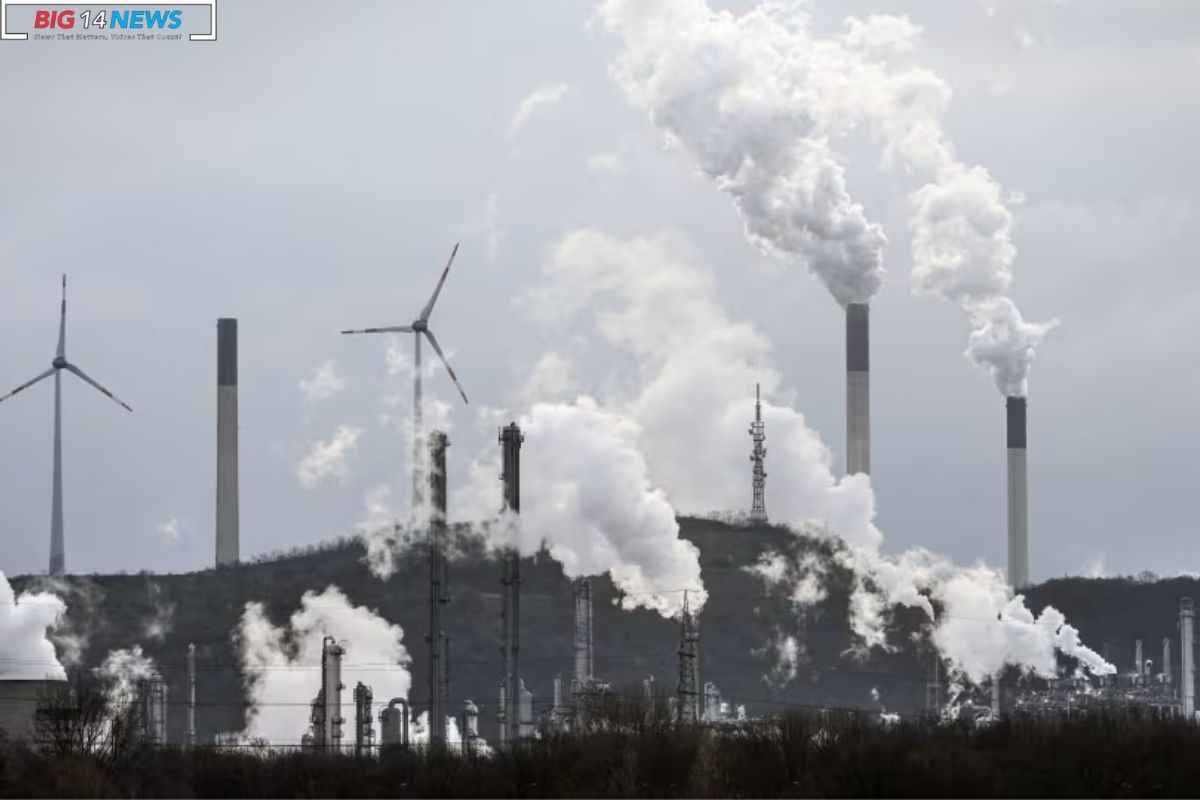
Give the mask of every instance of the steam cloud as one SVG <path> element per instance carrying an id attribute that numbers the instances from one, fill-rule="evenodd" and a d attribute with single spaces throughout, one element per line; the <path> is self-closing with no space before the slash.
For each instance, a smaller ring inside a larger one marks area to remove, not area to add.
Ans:
<path id="1" fill-rule="evenodd" d="M 297 698 L 314 698 L 320 689 L 320 670 L 323 638 L 328 635 L 347 643 L 342 670 L 347 688 L 343 693 L 343 719 L 353 720 L 352 686 L 359 680 L 372 687 L 376 700 L 385 703 L 392 697 L 407 698 L 411 687 L 410 658 L 403 643 L 403 630 L 364 607 L 354 606 L 336 586 L 330 586 L 320 593 L 309 591 L 302 596 L 301 605 L 284 628 L 273 625 L 260 602 L 246 604 L 236 637 L 250 707 L 244 736 L 273 744 L 294 743 L 309 727 L 309 706 Z M 345 741 L 352 742 L 352 731 L 344 728 Z"/>
<path id="2" fill-rule="evenodd" d="M 118 702 L 125 703 L 133 702 L 136 692 L 136 685 L 139 680 L 147 679 L 157 674 L 153 659 L 145 655 L 140 645 L 134 645 L 130 648 L 113 650 L 109 652 L 100 666 L 95 669 L 95 674 L 106 683 L 109 691 Z"/>
<path id="3" fill-rule="evenodd" d="M 66 674 L 56 655 L 55 647 L 49 636 L 63 623 L 67 605 L 56 595 L 48 592 L 26 592 L 16 595 L 4 574 L 0 571 L 0 680 L 35 680 L 52 679 L 65 680 Z"/>
<path id="4" fill-rule="evenodd" d="M 766 2 L 740 16 L 711 10 L 704 0 L 604 0 L 599 16 L 625 43 L 612 72 L 625 91 L 735 201 L 754 243 L 804 258 L 841 304 L 867 301 L 878 290 L 885 239 L 880 226 L 866 222 L 862 207 L 850 199 L 833 147 L 840 137 L 864 119 L 887 144 L 885 162 L 898 158 L 926 182 L 913 194 L 912 246 L 914 290 L 941 296 L 964 309 L 972 329 L 966 355 L 989 370 L 1002 394 L 1023 397 L 1034 350 L 1052 325 L 1026 322 L 1008 294 L 1016 251 L 1011 239 L 1011 217 L 998 184 L 983 167 L 962 164 L 942 128 L 941 115 L 951 95 L 946 84 L 929 70 L 896 63 L 916 49 L 921 29 L 906 18 L 884 15 L 847 19 L 845 34 L 821 39 L 809 33 L 809 18 L 803 2 Z"/>
<path id="5" fill-rule="evenodd" d="M 300 482 L 305 488 L 312 489 L 329 479 L 342 480 L 347 476 L 347 461 L 356 448 L 363 429 L 342 425 L 336 429 L 329 441 L 316 441 L 297 466 L 297 476 Z"/>
<path id="6" fill-rule="evenodd" d="M 633 102 L 646 109 L 672 142 L 688 152 L 702 171 L 732 197 L 745 222 L 749 238 L 763 248 L 802 258 L 841 304 L 868 301 L 878 290 L 882 276 L 882 251 L 887 241 L 879 225 L 867 221 L 862 207 L 849 196 L 843 168 L 834 155 L 824 123 L 829 109 L 811 83 L 824 73 L 823 55 L 804 31 L 805 16 L 797 11 L 785 12 L 782 3 L 767 4 L 741 16 L 712 11 L 703 0 L 607 0 L 600 6 L 600 19 L 623 38 L 625 47 L 612 72 Z"/>
<path id="7" fill-rule="evenodd" d="M 763 409 L 773 453 L 772 484 L 788 490 L 767 495 L 770 513 L 804 535 L 837 535 L 843 543 L 836 558 L 854 573 L 850 625 L 863 649 L 888 648 L 887 630 L 893 606 L 921 607 L 927 615 L 930 637 L 954 671 L 978 681 L 1007 664 L 1042 674 L 1052 673 L 1056 651 L 1075 657 L 1090 671 L 1102 675 L 1112 667 L 1080 644 L 1077 635 L 1052 608 L 1034 616 L 998 573 L 985 567 L 964 568 L 918 548 L 893 557 L 882 553 L 883 536 L 874 523 L 874 496 L 866 476 L 834 477 L 829 451 L 799 413 L 778 401 L 779 376 L 770 363 L 769 346 L 753 326 L 731 320 L 722 305 L 712 277 L 685 259 L 686 243 L 671 235 L 623 240 L 588 230 L 571 232 L 550 254 L 541 283 L 527 300 L 534 308 L 553 310 L 545 319 L 610 346 L 617 362 L 634 374 L 599 377 L 604 386 L 628 386 L 609 405 L 630 419 L 653 484 L 661 486 L 670 505 L 685 512 L 744 507 L 748 501 L 746 422 L 753 407 L 749 389 L 757 379 L 764 387 Z M 794 564 L 774 553 L 753 568 L 766 582 L 784 585 L 798 611 L 820 601 L 827 567 L 810 557 Z M 589 363 L 597 363 L 597 353 L 587 352 Z M 787 679 L 786 665 L 774 679 Z"/>
<path id="8" fill-rule="evenodd" d="M 697 547 L 680 538 L 675 512 L 662 492 L 651 486 L 646 463 L 636 447 L 640 429 L 627 418 L 601 410 L 594 400 L 583 396 L 570 405 L 538 403 L 519 421 L 526 437 L 522 474 L 523 491 L 536 500 L 523 506 L 519 520 L 511 517 L 495 529 L 501 543 L 515 543 L 523 554 L 533 554 L 544 541 L 569 578 L 608 573 L 623 595 L 623 608 L 646 607 L 669 617 L 678 615 L 682 608 L 682 589 L 690 589 L 689 600 L 698 608 L 707 598 L 702 582 Z"/>

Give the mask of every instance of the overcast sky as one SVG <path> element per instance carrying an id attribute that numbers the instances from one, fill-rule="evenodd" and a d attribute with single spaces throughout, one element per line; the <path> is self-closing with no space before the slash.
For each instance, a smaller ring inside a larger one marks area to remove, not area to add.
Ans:
<path id="1" fill-rule="evenodd" d="M 11 389 L 46 368 L 55 348 L 59 274 L 69 273 L 68 356 L 136 409 L 130 415 L 69 375 L 63 382 L 67 560 L 69 571 L 197 570 L 213 562 L 216 318 L 240 319 L 242 556 L 354 532 L 373 488 L 407 485 L 403 424 L 411 409 L 408 376 L 390 373 L 386 341 L 338 336 L 341 328 L 409 322 L 424 304 L 453 243 L 463 245 L 432 322 L 473 403 L 464 408 L 443 372 L 432 372 L 426 391 L 449 408 L 451 481 L 495 441 L 495 421 L 518 411 L 523 376 L 554 343 L 517 300 L 536 284 L 550 247 L 581 226 L 623 237 L 677 232 L 698 267 L 715 275 L 731 319 L 752 322 L 767 337 L 793 402 L 843 462 L 844 388 L 841 310 L 802 266 L 761 254 L 748 241 L 732 204 L 631 105 L 608 72 L 621 43 L 592 21 L 593 0 L 477 2 L 222 2 L 218 43 L 2 43 L 0 58 L 0 391 Z M 816 32 L 837 32 L 848 14 L 905 13 L 925 29 L 920 57 L 954 89 L 946 126 L 965 161 L 984 164 L 1015 198 L 1015 297 L 1028 319 L 1062 321 L 1042 345 L 1029 382 L 1030 549 L 1033 579 L 1079 572 L 1200 571 L 1194 508 L 1200 434 L 1200 282 L 1193 263 L 1200 244 L 1200 4 L 1186 0 L 827 1 L 814 3 Z M 963 357 L 967 323 L 952 305 L 910 292 L 906 189 L 866 142 L 850 141 L 843 151 L 852 191 L 888 233 L 887 276 L 872 312 L 873 477 L 888 550 L 920 544 L 964 562 L 1004 563 L 1004 404 L 987 375 Z M 46 569 L 49 533 L 53 390 L 49 381 L 0 405 L 0 565 L 9 574 Z M 304 460 L 323 442 L 326 460 Z M 752 3 L 712 1 L 742 11 Z"/>

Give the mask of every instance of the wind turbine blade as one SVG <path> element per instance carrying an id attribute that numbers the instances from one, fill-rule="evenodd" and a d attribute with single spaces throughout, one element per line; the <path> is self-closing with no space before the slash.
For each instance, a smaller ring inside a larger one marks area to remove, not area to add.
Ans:
<path id="1" fill-rule="evenodd" d="M 66 275 L 64 274 L 62 280 L 62 294 L 60 324 L 60 330 L 56 353 L 57 357 L 61 358 L 65 356 L 65 326 L 66 304 Z"/>
<path id="2" fill-rule="evenodd" d="M 130 407 L 110 392 L 110 391 L 87 375 L 80 369 L 74 365 L 69 364 L 64 367 L 80 378 L 123 407 L 128 411 L 133 412 Z"/>
<path id="3" fill-rule="evenodd" d="M 54 374 L 56 368 L 52 367 L 51 368 L 0 398 L 0 403 L 32 386 L 42 380 Z"/>
<path id="4" fill-rule="evenodd" d="M 426 329 L 424 332 L 428 338 L 433 348 L 441 360 L 459 391 L 465 403 L 469 403 L 464 391 L 454 371 L 442 351 L 436 339 L 430 330 Z"/>
<path id="5" fill-rule="evenodd" d="M 447 277 L 451 266 L 458 250 L 459 244 L 456 243 L 437 285 L 428 303 L 420 315 L 420 321 L 428 321 L 434 306 Z"/>
<path id="6" fill-rule="evenodd" d="M 344 334 L 362 334 L 387 333 L 396 332 L 409 333 L 413 332 L 412 326 L 393 326 L 391 327 L 379 327 L 363 329 L 349 330 L 345 330 L 340 333 Z"/>

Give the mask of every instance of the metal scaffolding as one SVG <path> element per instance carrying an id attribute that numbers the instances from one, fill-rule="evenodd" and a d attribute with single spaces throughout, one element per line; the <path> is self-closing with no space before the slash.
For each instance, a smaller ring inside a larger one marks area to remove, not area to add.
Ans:
<path id="1" fill-rule="evenodd" d="M 699 703 L 701 699 L 699 689 L 698 659 L 699 633 L 689 607 L 687 593 L 685 589 L 681 622 L 681 639 L 678 657 L 677 714 L 680 723 L 696 723 L 700 715 Z"/>

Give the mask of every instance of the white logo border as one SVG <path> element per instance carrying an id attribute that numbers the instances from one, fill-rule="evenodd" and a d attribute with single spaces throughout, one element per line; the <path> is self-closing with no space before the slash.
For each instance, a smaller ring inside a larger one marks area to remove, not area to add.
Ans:
<path id="1" fill-rule="evenodd" d="M 119 0 L 110 3 L 81 1 L 77 2 L 39 2 L 35 0 L 0 0 L 0 40 L 28 40 L 28 33 L 9 32 L 7 28 L 7 14 L 10 6 L 70 6 L 93 5 L 109 5 L 117 7 L 136 6 L 208 6 L 210 10 L 210 32 L 206 34 L 189 34 L 190 41 L 217 41 L 217 19 L 216 0 Z"/>

